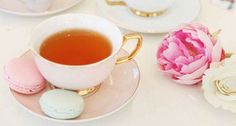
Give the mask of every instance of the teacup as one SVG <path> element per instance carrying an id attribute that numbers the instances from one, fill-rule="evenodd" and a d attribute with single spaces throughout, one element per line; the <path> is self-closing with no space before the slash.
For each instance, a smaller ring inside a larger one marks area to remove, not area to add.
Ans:
<path id="1" fill-rule="evenodd" d="M 114 5 L 118 5 L 127 6 L 134 14 L 145 17 L 153 17 L 161 15 L 176 1 L 174 0 L 118 0 L 120 1 L 114 0 L 106 0 L 107 4 L 112 6 Z"/>
<path id="2" fill-rule="evenodd" d="M 33 11 L 40 12 L 48 10 L 54 1 L 55 0 L 20 0 L 24 2 L 24 3 L 27 7 L 29 9 Z"/>
<path id="3" fill-rule="evenodd" d="M 49 19 L 43 22 L 36 27 L 33 31 L 31 37 L 31 49 L 34 53 L 34 57 L 39 70 L 46 79 L 53 85 L 60 88 L 72 90 L 82 90 L 97 87 L 107 78 L 108 78 L 112 71 L 115 66 L 116 65 L 127 62 L 134 58 L 140 49 L 142 45 L 142 36 L 137 33 L 128 34 L 123 36 L 121 32 L 118 27 L 109 21 L 103 18 L 91 15 L 83 14 L 67 14 L 65 15 L 57 16 Z M 46 59 L 40 55 L 40 47 L 45 39 L 53 34 L 68 29 L 86 29 L 95 31 L 105 36 L 109 39 L 112 46 L 112 54 L 108 57 L 102 60 L 95 63 L 84 65 L 67 65 L 56 63 Z M 137 45 L 133 52 L 130 55 L 122 57 L 118 57 L 118 54 L 121 49 L 128 41 L 133 39 L 137 41 Z"/>

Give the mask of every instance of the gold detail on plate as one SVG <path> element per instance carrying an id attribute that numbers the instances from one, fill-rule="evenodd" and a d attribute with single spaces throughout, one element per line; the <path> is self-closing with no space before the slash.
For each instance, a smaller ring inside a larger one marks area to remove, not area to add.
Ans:
<path id="1" fill-rule="evenodd" d="M 99 89 L 101 85 L 100 83 L 98 86 L 93 87 L 81 90 L 76 91 L 74 90 L 69 90 L 72 91 L 79 93 L 78 94 L 84 97 L 87 97 L 92 95 L 96 93 Z M 55 86 L 51 84 L 49 84 L 49 86 L 50 90 L 57 89 L 61 89 L 65 90 L 67 89 L 60 88 Z"/>
<path id="2" fill-rule="evenodd" d="M 118 1 L 106 0 L 106 2 L 108 5 L 115 6 L 117 5 L 122 6 L 127 6 L 127 4 L 123 1 Z"/>
<path id="3" fill-rule="evenodd" d="M 222 95 L 226 95 L 229 96 L 233 94 L 236 94 L 236 89 L 231 89 L 227 86 L 223 84 L 222 84 L 220 80 L 216 80 L 215 83 L 217 89 Z"/>
<path id="4" fill-rule="evenodd" d="M 164 10 L 156 12 L 147 12 L 141 11 L 131 8 L 129 9 L 135 14 L 139 16 L 146 17 L 155 17 L 163 15 L 166 11 L 167 10 Z"/>
<path id="5" fill-rule="evenodd" d="M 136 15 L 144 17 L 157 17 L 163 15 L 167 10 L 167 9 L 155 12 L 148 12 L 137 10 L 138 9 L 128 7 L 126 3 L 123 1 L 119 1 L 105 0 L 108 5 L 115 6 L 125 6 L 129 8 L 131 12 L 135 14 Z"/>
<path id="6" fill-rule="evenodd" d="M 82 90 L 80 90 L 79 89 L 78 94 L 84 97 L 87 97 L 92 95 L 96 93 L 99 89 L 101 85 L 100 85 L 90 88 Z"/>
<path id="7" fill-rule="evenodd" d="M 130 55 L 122 57 L 117 60 L 116 64 L 119 64 L 130 61 L 131 60 L 135 57 L 140 50 L 142 46 L 143 40 L 142 36 L 140 35 L 142 34 L 136 33 L 130 33 L 132 34 L 128 34 L 123 37 L 123 43 L 122 48 L 127 42 L 128 44 L 129 40 L 136 39 L 138 40 L 137 43 L 136 47 L 132 53 Z"/>

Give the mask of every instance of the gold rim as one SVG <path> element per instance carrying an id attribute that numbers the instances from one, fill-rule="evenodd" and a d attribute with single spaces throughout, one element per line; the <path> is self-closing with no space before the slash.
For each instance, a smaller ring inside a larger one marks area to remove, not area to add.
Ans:
<path id="1" fill-rule="evenodd" d="M 135 49 L 134 50 L 130 55 L 122 57 L 117 60 L 116 64 L 119 64 L 130 61 L 131 60 L 137 55 L 141 48 L 142 47 L 143 39 L 141 35 L 142 34 L 136 33 L 130 33 L 132 34 L 128 34 L 123 37 L 123 43 L 122 47 L 129 42 L 129 40 L 137 39 L 135 40 L 137 40 L 137 44 Z"/>

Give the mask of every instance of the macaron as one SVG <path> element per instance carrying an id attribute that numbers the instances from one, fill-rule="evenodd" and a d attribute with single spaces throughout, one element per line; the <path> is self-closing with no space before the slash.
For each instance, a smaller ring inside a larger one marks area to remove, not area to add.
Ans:
<path id="1" fill-rule="evenodd" d="M 64 120 L 73 119 L 79 116 L 83 112 L 84 106 L 84 101 L 82 97 L 78 93 L 71 91 L 60 89 L 55 89 L 46 92 L 41 96 L 40 101 L 41 110 L 48 116 L 53 118 L 58 119 Z"/>
<path id="2" fill-rule="evenodd" d="M 12 60 L 7 63 L 4 68 L 5 78 L 8 82 L 10 88 L 16 92 L 23 94 L 28 94 L 26 95 L 38 93 L 46 87 L 46 82 L 42 75 L 40 73 L 36 66 L 36 65 L 32 56 L 33 55 L 28 53 L 23 56 Z"/>

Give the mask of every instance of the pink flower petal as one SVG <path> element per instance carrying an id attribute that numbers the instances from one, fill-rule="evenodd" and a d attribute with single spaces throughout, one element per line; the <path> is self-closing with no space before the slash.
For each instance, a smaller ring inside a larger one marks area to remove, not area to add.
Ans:
<path id="1" fill-rule="evenodd" d="M 202 31 L 208 34 L 209 34 L 209 31 L 207 27 L 201 24 L 197 23 L 193 23 L 189 24 L 185 24 L 181 27 L 184 29 L 189 29 L 196 30 L 197 29 Z"/>
<path id="2" fill-rule="evenodd" d="M 175 63 L 178 65 L 188 65 L 190 62 L 191 61 L 184 56 L 180 56 L 175 59 Z"/>
<path id="3" fill-rule="evenodd" d="M 197 37 L 198 39 L 198 36 L 196 32 L 197 31 L 195 31 L 191 29 L 184 29 L 182 30 L 184 33 L 188 33 L 191 34 L 191 37 L 196 39 Z"/>
<path id="4" fill-rule="evenodd" d="M 170 64 L 170 62 L 163 58 L 159 58 L 158 61 L 158 62 L 160 69 L 165 70 L 166 70 L 166 65 L 169 64 Z"/>
<path id="5" fill-rule="evenodd" d="M 190 56 L 189 52 L 187 48 L 183 43 L 184 42 L 181 42 L 178 38 L 174 38 L 177 40 L 175 42 L 177 43 L 179 48 L 183 53 L 186 57 L 190 57 L 191 55 Z"/>
<path id="6" fill-rule="evenodd" d="M 163 56 L 169 60 L 170 60 L 174 61 L 172 60 L 176 59 L 176 57 L 183 55 L 181 51 L 179 49 L 177 44 L 175 43 L 170 43 L 168 47 L 168 49 L 167 49 L 163 52 Z"/>
<path id="7" fill-rule="evenodd" d="M 207 64 L 206 64 L 194 72 L 190 74 L 188 74 L 181 76 L 180 76 L 175 77 L 181 80 L 192 80 L 197 79 L 203 76 L 204 73 L 207 69 L 209 65 Z"/>
<path id="8" fill-rule="evenodd" d="M 183 73 L 187 74 L 191 74 L 192 73 L 206 64 L 207 60 L 208 59 L 204 56 L 202 57 L 201 58 L 201 59 L 195 61 L 189 64 L 190 65 L 183 66 L 180 72 Z"/>
<path id="9" fill-rule="evenodd" d="M 222 50 L 222 46 L 220 42 L 221 41 L 217 41 L 214 47 L 213 46 L 212 58 L 212 62 L 219 62 L 221 60 Z"/>
<path id="10" fill-rule="evenodd" d="M 157 56 L 158 61 L 160 66 L 164 73 L 168 74 L 176 82 L 182 84 L 191 85 L 200 82 L 204 73 L 208 68 L 210 63 L 220 61 L 223 56 L 224 58 L 224 52 L 220 43 L 211 37 L 210 33 L 207 27 L 200 24 L 186 24 L 180 27 L 175 31 L 168 34 L 164 39 L 161 46 L 158 51 Z"/>
<path id="11" fill-rule="evenodd" d="M 203 31 L 197 30 L 198 35 L 200 40 L 205 44 L 206 52 L 206 53 L 208 57 L 211 57 L 211 55 L 213 47 L 213 43 L 211 41 L 210 37 L 205 33 Z"/>
<path id="12" fill-rule="evenodd" d="M 169 69 L 171 70 L 161 71 L 164 73 L 172 75 L 182 76 L 182 74 L 177 71 L 173 70 L 175 69 Z"/>
<path id="13" fill-rule="evenodd" d="M 202 49 L 204 48 L 204 46 L 202 42 L 199 41 L 201 40 L 195 40 L 191 38 L 186 38 L 186 42 L 192 43 L 193 46 L 197 48 Z"/>
<path id="14" fill-rule="evenodd" d="M 163 58 L 158 58 L 158 62 L 160 65 L 164 65 L 169 63 L 169 61 L 168 61 L 162 57 Z"/>
<path id="15" fill-rule="evenodd" d="M 164 39 L 164 41 L 162 42 L 162 46 L 167 47 L 168 47 L 169 43 L 168 39 L 167 41 L 168 38 Z"/>
<path id="16" fill-rule="evenodd" d="M 164 58 L 159 58 L 158 60 L 158 64 L 159 64 L 161 69 L 164 70 L 168 70 L 172 69 L 177 68 L 176 64 L 173 63 L 169 61 Z"/>
<path id="17" fill-rule="evenodd" d="M 164 66 L 164 70 L 169 70 L 175 67 L 175 65 L 169 62 L 170 63 L 168 63 Z"/>
<path id="18" fill-rule="evenodd" d="M 177 83 L 187 85 L 192 85 L 196 84 L 201 81 L 201 79 L 191 80 L 182 80 L 176 79 L 178 80 L 173 80 Z"/>
<path id="19" fill-rule="evenodd" d="M 205 56 L 204 53 L 201 53 L 199 54 L 195 56 L 194 55 L 194 59 L 195 61 L 200 59 L 201 57 Z"/>

